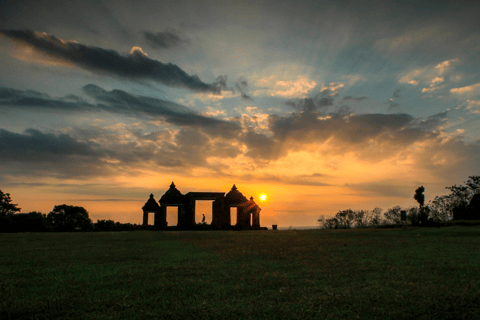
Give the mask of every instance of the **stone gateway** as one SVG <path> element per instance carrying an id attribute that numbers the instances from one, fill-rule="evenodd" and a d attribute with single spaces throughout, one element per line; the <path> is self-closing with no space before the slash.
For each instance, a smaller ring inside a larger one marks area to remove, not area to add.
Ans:
<path id="1" fill-rule="evenodd" d="M 177 227 L 180 229 L 193 229 L 195 225 L 195 200 L 213 200 L 212 205 L 212 221 L 211 226 L 216 229 L 256 230 L 265 229 L 260 227 L 260 213 L 261 209 L 254 201 L 252 196 L 249 201 L 234 185 L 228 193 L 210 192 L 191 192 L 183 194 L 178 190 L 173 182 L 170 187 L 160 199 L 158 205 L 152 193 L 149 199 L 142 208 L 143 212 L 143 225 L 148 227 L 148 213 L 154 213 L 154 225 L 156 229 L 167 229 L 167 206 L 174 206 L 178 208 L 178 222 Z M 232 226 L 230 208 L 237 207 L 237 214 L 236 225 Z"/>

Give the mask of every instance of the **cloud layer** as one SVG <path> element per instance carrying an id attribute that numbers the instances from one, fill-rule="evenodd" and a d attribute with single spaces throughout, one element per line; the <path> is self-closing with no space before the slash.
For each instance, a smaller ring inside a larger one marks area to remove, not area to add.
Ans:
<path id="1" fill-rule="evenodd" d="M 150 58 L 138 47 L 134 47 L 128 56 L 124 56 L 113 50 L 108 50 L 97 47 L 87 46 L 74 41 L 65 41 L 55 36 L 28 30 L 0 30 L 0 34 L 16 42 L 30 47 L 41 53 L 57 59 L 71 63 L 76 66 L 87 69 L 91 71 L 134 80 L 152 80 L 167 86 L 176 87 L 182 87 L 199 92 L 207 92 L 217 94 L 224 88 L 225 84 L 220 82 L 211 84 L 204 83 L 195 75 L 189 75 L 175 64 L 169 63 L 164 63 Z"/>
<path id="2" fill-rule="evenodd" d="M 91 111 L 103 111 L 131 116 L 162 118 L 168 123 L 178 126 L 192 127 L 201 128 L 210 134 L 230 137 L 238 133 L 240 129 L 238 124 L 204 116 L 194 112 L 186 107 L 172 102 L 158 99 L 141 96 L 136 96 L 121 90 L 117 90 L 107 91 L 96 85 L 91 84 L 83 87 L 83 91 L 97 102 L 96 104 L 91 104 L 76 96 L 72 95 L 65 97 L 55 99 L 46 94 L 30 90 L 26 91 L 0 87 L 0 105 L 5 107 L 16 108 L 24 108 L 32 111 L 36 110 L 41 111 L 59 111 L 69 113 Z"/>

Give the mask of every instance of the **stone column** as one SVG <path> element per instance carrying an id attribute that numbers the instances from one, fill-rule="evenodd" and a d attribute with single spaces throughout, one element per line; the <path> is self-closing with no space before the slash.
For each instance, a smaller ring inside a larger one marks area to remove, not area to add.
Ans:
<path id="1" fill-rule="evenodd" d="M 148 211 L 144 210 L 143 211 L 143 226 L 148 226 Z"/>
<path id="2" fill-rule="evenodd" d="M 258 207 L 256 210 L 252 212 L 252 229 L 260 229 L 260 217 Z"/>
<path id="3" fill-rule="evenodd" d="M 161 204 L 159 214 L 158 212 L 159 219 L 156 219 L 155 222 L 157 228 L 166 228 L 167 226 L 166 214 L 167 206 Z"/>

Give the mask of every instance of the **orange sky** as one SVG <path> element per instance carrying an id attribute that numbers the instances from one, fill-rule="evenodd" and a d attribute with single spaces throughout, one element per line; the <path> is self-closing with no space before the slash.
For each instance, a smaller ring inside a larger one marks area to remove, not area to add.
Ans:
<path id="1" fill-rule="evenodd" d="M 37 211 L 47 213 L 57 204 L 85 206 L 93 220 L 104 219 L 140 224 L 142 218 L 141 208 L 152 192 L 158 201 L 173 180 L 182 193 L 197 191 L 228 192 L 234 183 L 248 199 L 252 195 L 261 208 L 262 226 L 315 226 L 320 216 L 333 216 L 340 210 L 417 206 L 413 196 L 416 187 L 425 186 L 426 203 L 445 192 L 445 187 L 461 184 L 471 176 L 480 174 L 480 77 L 478 8 L 466 2 L 419 2 L 408 4 L 387 1 L 382 6 L 360 2 L 343 3 L 243 1 L 211 1 L 153 2 L 147 6 L 128 0 L 119 5 L 109 2 L 84 1 L 72 7 L 67 2 L 18 0 L 5 7 L 0 19 L 0 186 L 24 212 Z M 198 220 L 204 212 L 209 219 L 208 203 L 199 203 Z M 268 195 L 265 202 L 258 200 L 261 193 Z"/>

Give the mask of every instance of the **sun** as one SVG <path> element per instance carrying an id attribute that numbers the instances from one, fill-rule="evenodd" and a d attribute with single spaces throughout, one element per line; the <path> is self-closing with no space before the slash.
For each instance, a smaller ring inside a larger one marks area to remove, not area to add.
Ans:
<path id="1" fill-rule="evenodd" d="M 265 194 L 261 194 L 260 196 L 260 200 L 263 201 L 265 201 L 267 197 Z"/>

